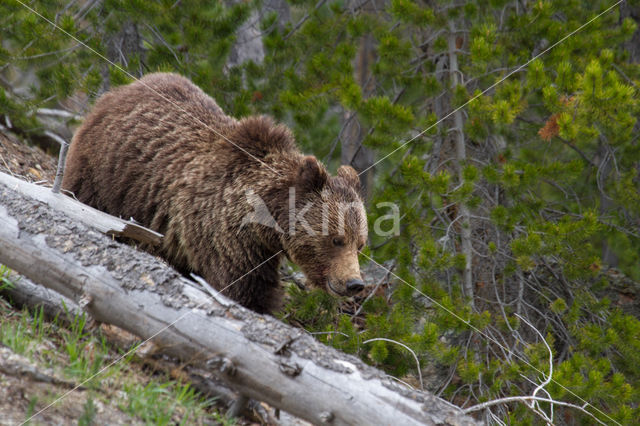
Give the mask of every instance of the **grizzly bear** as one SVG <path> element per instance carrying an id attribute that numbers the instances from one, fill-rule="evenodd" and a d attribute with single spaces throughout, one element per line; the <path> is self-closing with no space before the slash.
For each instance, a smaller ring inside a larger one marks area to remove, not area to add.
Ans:
<path id="1" fill-rule="evenodd" d="M 134 220 L 164 235 L 161 248 L 144 247 L 162 257 L 181 272 L 198 274 L 214 287 L 246 307 L 261 313 L 271 313 L 280 306 L 282 295 L 278 270 L 285 256 L 300 267 L 307 277 L 307 283 L 337 295 L 353 294 L 363 288 L 357 255 L 367 239 L 367 223 L 356 170 L 342 165 L 333 177 L 317 159 L 300 153 L 290 129 L 263 115 L 237 119 L 226 115 L 213 99 L 184 77 L 168 73 L 155 73 L 101 96 L 74 136 L 69 150 L 62 188 L 85 203 L 112 215 Z"/>

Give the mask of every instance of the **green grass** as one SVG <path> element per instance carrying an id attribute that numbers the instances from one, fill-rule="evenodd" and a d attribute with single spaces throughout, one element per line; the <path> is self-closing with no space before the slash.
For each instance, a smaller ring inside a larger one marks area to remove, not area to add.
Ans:
<path id="1" fill-rule="evenodd" d="M 190 424 L 192 413 L 197 412 L 197 407 L 200 402 L 194 389 L 188 384 L 179 384 L 175 382 L 160 383 L 150 382 L 145 385 L 137 383 L 127 383 L 124 388 L 126 396 L 125 400 L 118 404 L 123 411 L 137 417 L 141 418 L 144 422 L 159 425 L 174 424 L 173 418 L 176 412 L 184 412 L 179 424 Z"/>
<path id="2" fill-rule="evenodd" d="M 91 396 L 87 398 L 87 399 L 83 407 L 83 412 L 80 418 L 78 418 L 78 426 L 89 426 L 94 424 L 94 420 L 96 413 L 97 408 L 96 407 Z"/>
<path id="3" fill-rule="evenodd" d="M 226 419 L 213 409 L 213 401 L 202 397 L 187 383 L 179 383 L 164 376 L 145 372 L 132 353 L 83 385 L 89 389 L 87 399 L 82 408 L 82 415 L 74 420 L 80 425 L 91 425 L 96 414 L 96 399 L 107 405 L 117 407 L 133 419 L 149 424 L 200 424 L 210 422 L 233 424 L 232 420 Z M 56 318 L 50 321 L 46 319 L 42 309 L 17 311 L 0 295 L 0 342 L 18 354 L 25 356 L 43 368 L 51 368 L 58 377 L 78 384 L 90 378 L 112 362 L 122 356 L 123 352 L 112 347 L 98 329 L 89 329 L 85 315 L 80 315 L 70 318 L 70 322 Z M 8 270 L 0 265 L 0 288 L 12 285 L 8 277 Z M 37 400 L 33 398 L 29 406 L 29 412 L 34 413 Z"/>

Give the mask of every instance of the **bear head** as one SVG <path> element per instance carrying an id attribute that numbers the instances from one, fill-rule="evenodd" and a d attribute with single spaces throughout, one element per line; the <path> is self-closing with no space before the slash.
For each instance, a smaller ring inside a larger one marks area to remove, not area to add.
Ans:
<path id="1" fill-rule="evenodd" d="M 290 260 L 297 264 L 306 275 L 308 286 L 322 288 L 335 295 L 347 295 L 356 293 L 364 288 L 359 265 L 358 254 L 366 242 L 368 231 L 366 214 L 360 190 L 360 181 L 356 172 L 351 166 L 340 166 L 336 176 L 330 176 L 322 164 L 313 156 L 303 157 L 294 185 L 290 190 L 288 222 L 289 228 L 284 237 L 283 246 Z"/>

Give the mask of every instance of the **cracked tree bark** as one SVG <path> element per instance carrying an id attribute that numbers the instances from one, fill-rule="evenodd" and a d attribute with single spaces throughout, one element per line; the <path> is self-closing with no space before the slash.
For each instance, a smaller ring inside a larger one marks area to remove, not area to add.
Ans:
<path id="1" fill-rule="evenodd" d="M 324 346 L 302 331 L 285 325 L 271 317 L 256 314 L 223 297 L 212 298 L 188 284 L 186 279 L 153 256 L 120 243 L 44 204 L 22 194 L 0 183 L 0 261 L 17 272 L 75 301 L 96 321 L 112 324 L 145 339 L 152 339 L 158 350 L 213 373 L 231 388 L 247 397 L 263 401 L 315 424 L 417 424 L 472 425 L 474 420 L 463 415 L 460 409 L 428 393 L 409 390 L 388 379 L 386 375 L 354 357 Z"/>

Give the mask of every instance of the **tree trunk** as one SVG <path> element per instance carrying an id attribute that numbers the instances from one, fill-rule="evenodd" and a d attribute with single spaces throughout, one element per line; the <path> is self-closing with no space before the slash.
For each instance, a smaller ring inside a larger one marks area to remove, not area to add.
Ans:
<path id="1" fill-rule="evenodd" d="M 131 21 L 124 22 L 116 33 L 107 34 L 105 37 L 106 51 L 106 55 L 110 62 L 117 64 L 125 70 L 129 68 L 129 62 L 134 58 L 138 60 L 138 67 L 137 71 L 129 70 L 139 78 L 144 74 L 143 69 L 143 64 L 145 56 L 145 50 L 143 46 L 142 39 L 138 30 L 138 23 Z M 110 74 L 109 64 L 105 62 L 102 68 L 103 83 L 99 94 L 107 92 L 111 89 Z"/>
<path id="2" fill-rule="evenodd" d="M 465 266 L 463 272 L 463 289 L 466 297 L 470 298 L 470 304 L 473 308 L 474 302 L 474 293 L 472 271 L 472 259 L 473 253 L 472 249 L 471 232 L 470 213 L 467 205 L 462 201 L 458 207 L 458 217 L 454 220 L 459 220 L 460 235 L 461 241 L 461 252 L 465 257 Z M 467 159 L 462 110 L 458 110 L 453 113 L 454 123 L 454 128 L 455 162 L 457 170 L 458 178 L 460 185 L 464 181 L 463 172 L 464 163 Z M 460 73 L 457 59 L 456 32 L 452 23 L 448 40 L 449 70 L 453 92 L 457 86 L 461 84 Z"/>
<path id="3" fill-rule="evenodd" d="M 0 262 L 21 274 L 77 302 L 97 321 L 115 325 L 144 339 L 152 339 L 158 350 L 213 373 L 241 395 L 262 401 L 316 424 L 441 424 L 460 425 L 475 424 L 474 420 L 463 415 L 460 409 L 431 394 L 409 390 L 388 379 L 385 374 L 365 364 L 358 359 L 322 345 L 301 330 L 284 325 L 272 317 L 258 315 L 221 296 L 212 298 L 192 286 L 186 279 L 154 257 L 112 240 L 40 202 L 25 196 L 0 183 Z"/>
<path id="4" fill-rule="evenodd" d="M 367 131 L 353 111 L 345 111 L 344 118 L 345 122 L 343 136 L 341 140 L 341 164 L 351 166 L 360 173 L 360 180 L 363 194 L 367 201 L 371 198 L 374 180 L 374 170 L 370 167 L 374 162 L 374 153 L 363 144 Z M 357 54 L 354 63 L 355 80 L 362 90 L 363 98 L 367 98 L 375 92 L 375 79 L 371 71 L 376 59 L 374 37 L 370 34 L 366 34 L 361 38 Z M 383 9 L 384 0 L 373 0 L 362 7 L 362 13 L 375 13 L 377 7 Z M 359 6 L 358 2 L 352 2 L 351 8 L 355 8 Z"/>
<path id="5" fill-rule="evenodd" d="M 233 67 L 239 66 L 248 61 L 252 61 L 257 64 L 262 64 L 264 60 L 265 54 L 263 39 L 264 32 L 261 28 L 261 22 L 267 14 L 273 13 L 277 13 L 277 26 L 281 31 L 290 20 L 290 13 L 289 4 L 284 0 L 265 0 L 258 9 L 253 10 L 245 22 L 237 28 L 236 33 L 235 41 L 230 51 L 225 68 L 227 71 Z M 229 0 L 228 4 L 233 5 L 239 3 L 244 0 Z"/>
<path id="6" fill-rule="evenodd" d="M 629 62 L 636 64 L 640 62 L 640 27 L 634 33 L 630 39 L 623 43 L 623 48 L 629 52 Z M 630 18 L 634 20 L 636 24 L 640 24 L 640 5 L 632 5 L 628 0 L 624 0 L 620 5 L 620 19 L 621 23 L 625 18 Z"/>

